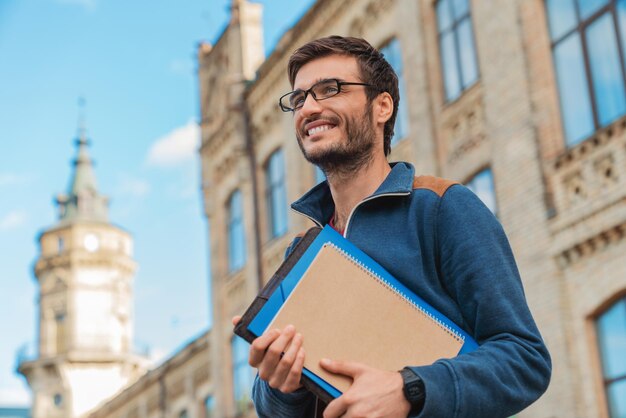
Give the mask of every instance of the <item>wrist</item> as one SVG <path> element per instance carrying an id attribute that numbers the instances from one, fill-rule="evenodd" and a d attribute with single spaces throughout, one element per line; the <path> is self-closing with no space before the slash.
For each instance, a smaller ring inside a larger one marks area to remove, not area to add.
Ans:
<path id="1" fill-rule="evenodd" d="M 403 392 L 404 396 L 411 406 L 410 415 L 417 415 L 422 411 L 425 401 L 425 386 L 421 378 L 409 368 L 407 367 L 399 371 L 402 377 L 403 383 Z"/>

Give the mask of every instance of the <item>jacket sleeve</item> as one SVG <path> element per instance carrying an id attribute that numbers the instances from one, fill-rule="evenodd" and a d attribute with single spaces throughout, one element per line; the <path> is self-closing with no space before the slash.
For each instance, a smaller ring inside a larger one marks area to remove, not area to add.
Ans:
<path id="1" fill-rule="evenodd" d="M 252 397 L 255 408 L 259 418 L 301 418 L 314 416 L 315 403 L 315 396 L 310 392 L 303 388 L 289 394 L 285 394 L 277 390 L 270 387 L 268 383 L 264 381 L 257 375 L 252 390 Z"/>
<path id="2" fill-rule="evenodd" d="M 551 359 L 528 308 L 519 274 L 509 243 L 499 222 L 477 197 L 465 187 L 455 184 L 440 199 L 436 217 L 435 244 L 438 255 L 440 277 L 451 296 L 457 302 L 467 326 L 480 346 L 476 351 L 449 359 L 439 360 L 432 365 L 412 368 L 425 383 L 426 395 L 424 408 L 419 417 L 508 417 L 520 411 L 537 399 L 547 388 L 551 373 Z"/>
<path id="3" fill-rule="evenodd" d="M 286 418 L 291 417 L 296 418 L 313 417 L 315 412 L 316 397 L 310 392 L 303 388 L 289 394 L 285 394 L 276 389 L 271 388 L 267 382 L 260 379 L 257 373 L 254 381 L 252 391 L 252 399 L 259 418 Z M 297 236 L 288 247 L 285 254 L 285 258 L 290 254 L 294 247 L 301 238 Z"/>

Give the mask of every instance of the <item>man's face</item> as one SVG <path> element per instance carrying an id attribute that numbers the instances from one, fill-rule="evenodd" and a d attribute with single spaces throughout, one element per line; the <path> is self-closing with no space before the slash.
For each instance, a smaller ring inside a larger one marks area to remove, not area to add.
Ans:
<path id="1" fill-rule="evenodd" d="M 341 86 L 341 92 L 337 95 L 318 102 L 309 94 L 303 106 L 294 112 L 294 124 L 299 145 L 306 159 L 312 163 L 317 165 L 328 174 L 336 171 L 349 172 L 360 167 L 371 159 L 376 135 L 373 123 L 371 106 L 367 100 L 364 86 Z M 303 66 L 297 74 L 294 83 L 294 89 L 307 90 L 318 81 L 326 79 L 336 79 L 347 82 L 361 82 L 357 60 L 353 57 L 338 55 L 332 55 L 311 61 Z"/>

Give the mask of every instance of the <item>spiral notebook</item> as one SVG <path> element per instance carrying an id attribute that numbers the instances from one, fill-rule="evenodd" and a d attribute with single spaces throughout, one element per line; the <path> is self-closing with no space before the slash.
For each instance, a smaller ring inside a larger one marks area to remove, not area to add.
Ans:
<path id="1" fill-rule="evenodd" d="M 384 370 L 396 371 L 406 366 L 429 365 L 442 358 L 450 358 L 477 348 L 476 342 L 463 330 L 409 290 L 367 255 L 327 225 L 311 242 L 297 251 L 295 263 L 287 258 L 288 270 L 280 280 L 273 279 L 259 295 L 265 295 L 261 303 L 250 307 L 240 325 L 254 336 L 261 335 L 266 329 L 281 328 L 292 323 L 303 336 L 306 355 L 303 373 L 305 385 L 327 401 L 341 395 L 351 384 L 350 378 L 329 373 L 319 366 L 319 360 L 325 358 L 356 361 Z"/>

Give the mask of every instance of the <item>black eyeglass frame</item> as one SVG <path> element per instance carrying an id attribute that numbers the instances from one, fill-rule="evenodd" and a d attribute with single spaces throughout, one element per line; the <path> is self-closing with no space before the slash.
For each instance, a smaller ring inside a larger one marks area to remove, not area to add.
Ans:
<path id="1" fill-rule="evenodd" d="M 294 112 L 299 109 L 302 108 L 309 94 L 317 101 L 325 100 L 335 96 L 342 92 L 342 86 L 349 85 L 358 85 L 373 88 L 380 91 L 377 87 L 373 85 L 368 83 L 354 82 L 349 82 L 343 81 L 336 79 L 325 79 L 319 81 L 312 85 L 309 89 L 305 90 L 295 90 L 287 93 L 283 95 L 279 98 L 279 106 L 283 112 Z M 322 83 L 326 83 L 332 81 L 336 82 L 337 86 L 337 92 L 331 95 L 322 98 L 318 98 L 315 94 L 313 90 Z M 297 92 L 301 92 L 305 94 L 301 105 L 294 108 L 283 105 L 282 99 L 289 96 Z"/>

